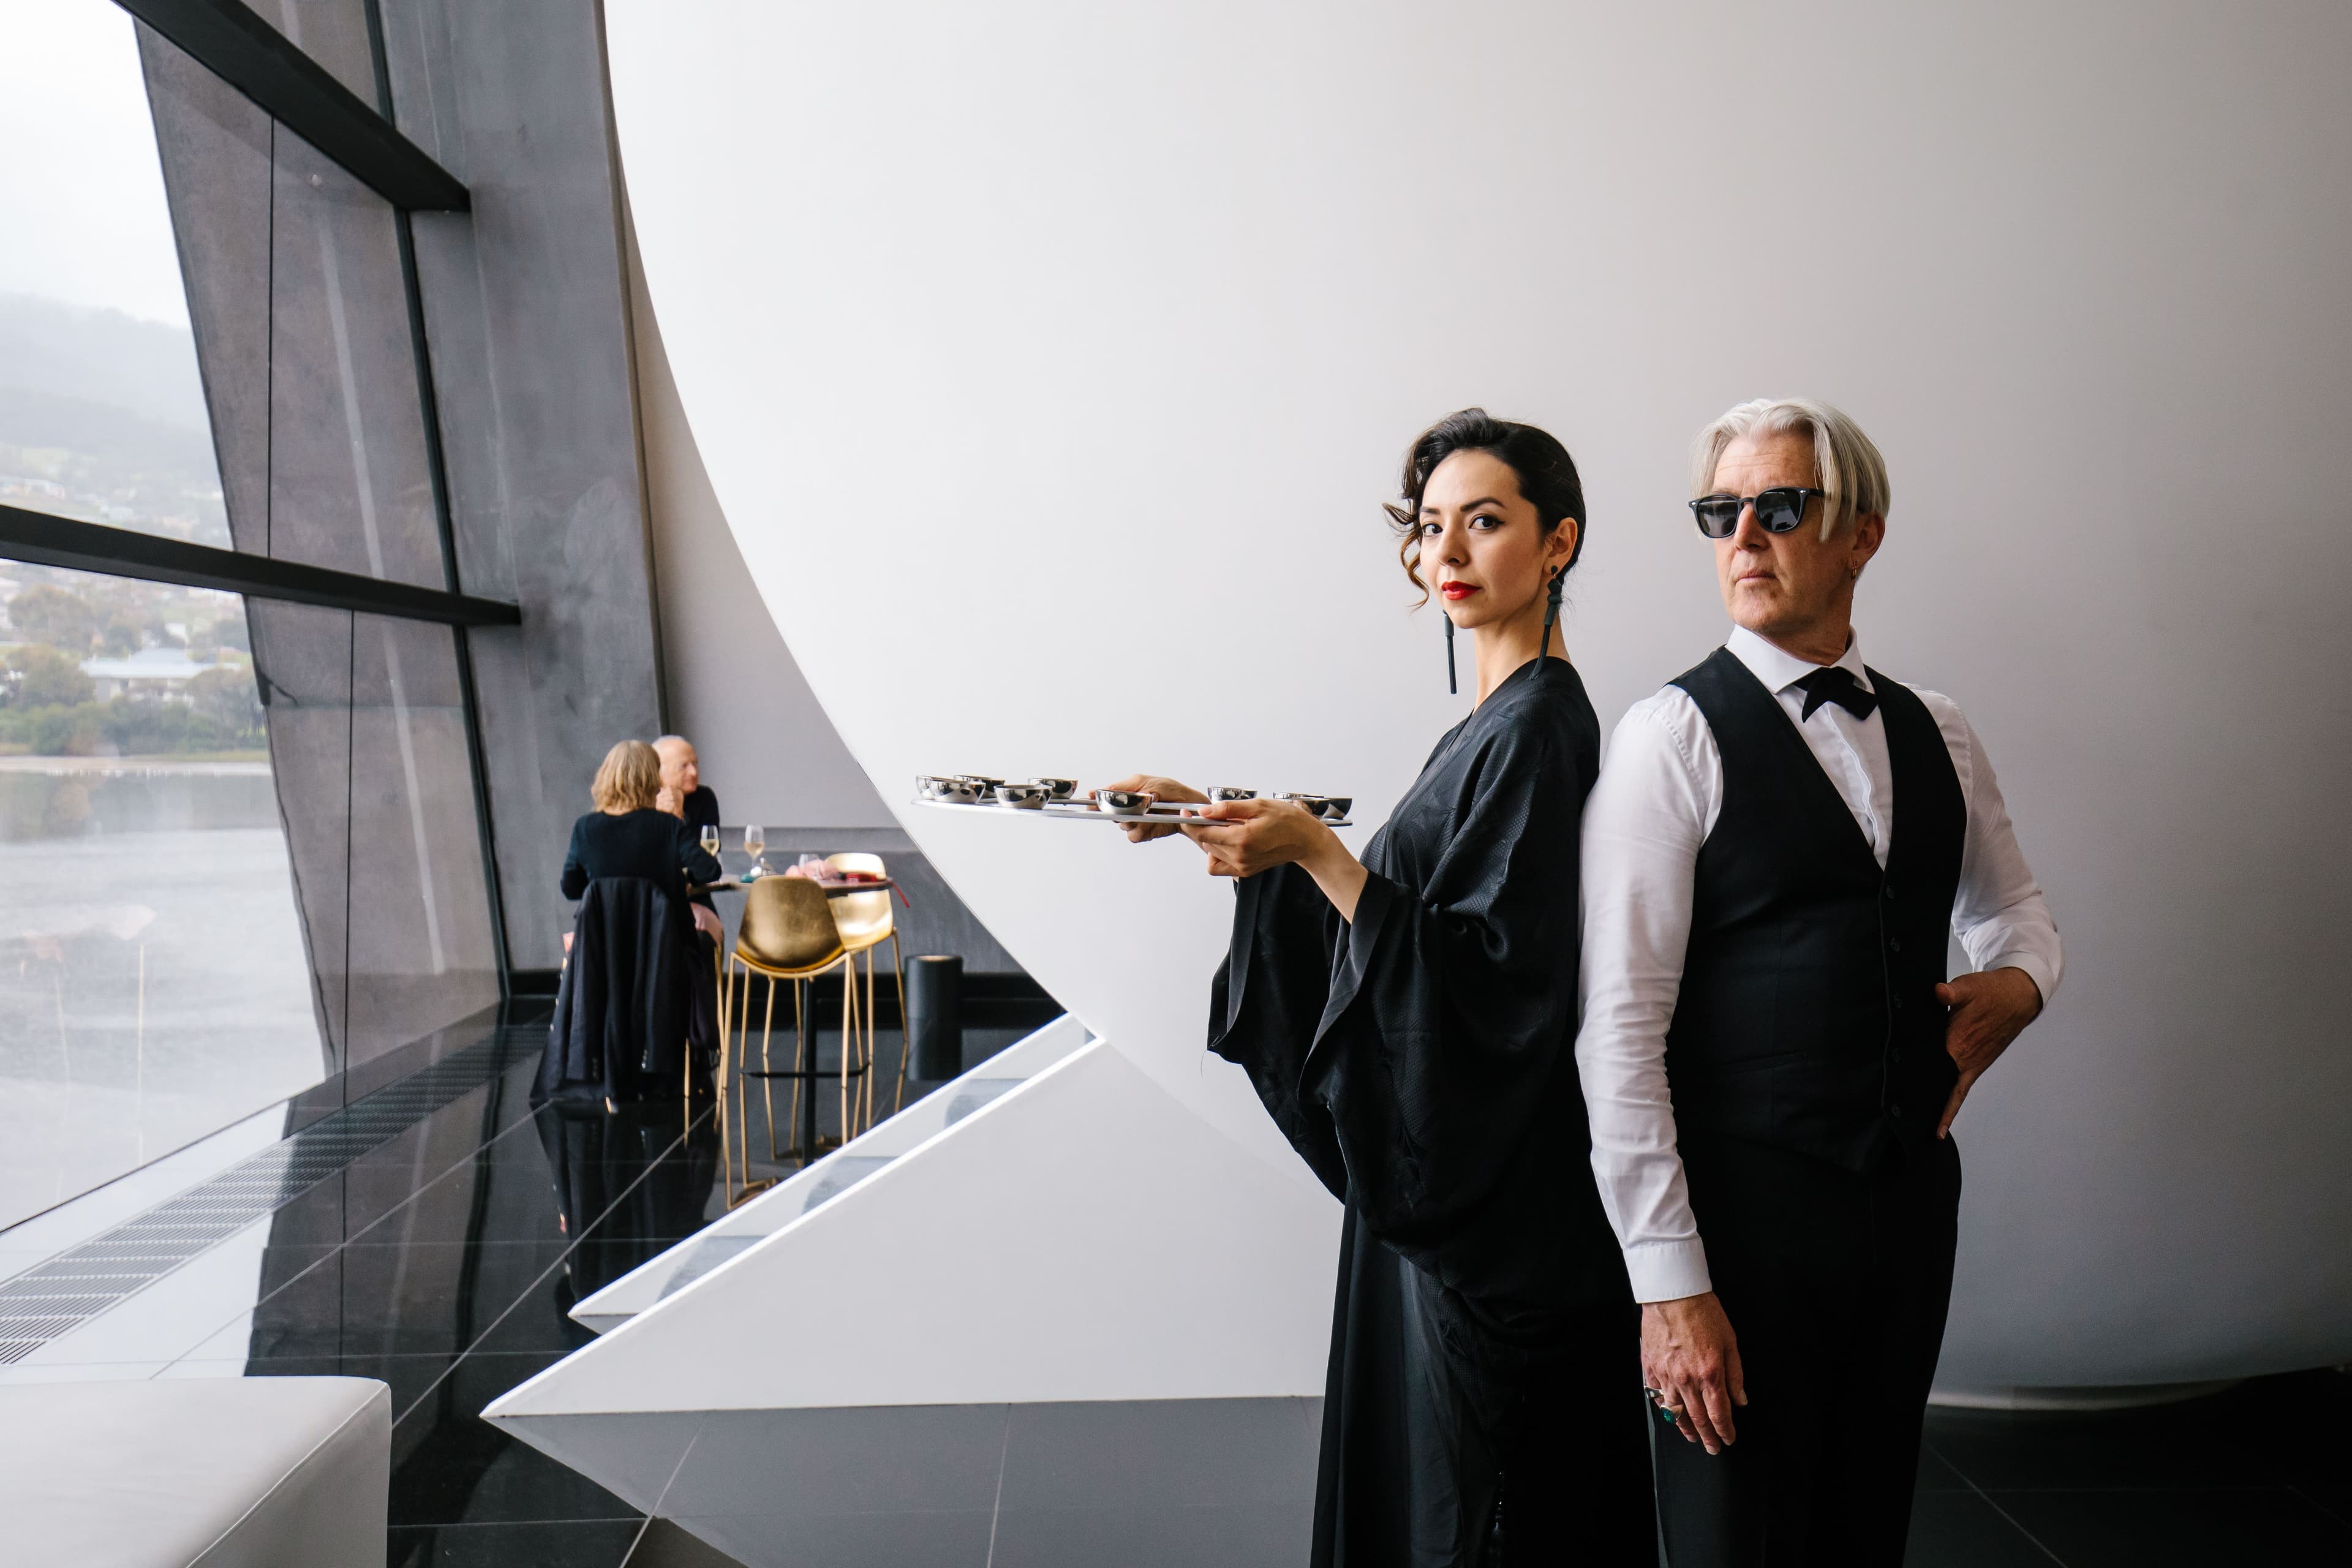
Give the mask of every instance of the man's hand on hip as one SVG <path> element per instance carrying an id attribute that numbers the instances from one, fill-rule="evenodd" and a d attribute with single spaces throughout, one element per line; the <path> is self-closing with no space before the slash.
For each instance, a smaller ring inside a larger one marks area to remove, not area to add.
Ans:
<path id="1" fill-rule="evenodd" d="M 1937 999 L 1952 1009 L 1947 1025 L 1946 1047 L 1958 1068 L 1958 1078 L 1937 1127 L 1937 1138 L 1945 1138 L 1974 1084 L 2041 1011 L 2043 1003 L 2038 984 L 2021 968 L 2008 967 L 1963 974 L 1936 987 Z"/>
<path id="2" fill-rule="evenodd" d="M 1645 1386 L 1659 1392 L 1661 1406 L 1676 1414 L 1675 1428 L 1685 1440 L 1701 1443 L 1714 1455 L 1736 1440 L 1733 1407 L 1748 1404 L 1736 1336 L 1717 1296 L 1711 1293 L 1643 1305 L 1641 1352 Z"/>

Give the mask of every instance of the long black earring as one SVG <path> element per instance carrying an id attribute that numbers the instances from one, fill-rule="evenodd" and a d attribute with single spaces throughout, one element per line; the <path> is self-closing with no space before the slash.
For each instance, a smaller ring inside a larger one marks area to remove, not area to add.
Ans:
<path id="1" fill-rule="evenodd" d="M 1448 615 L 1444 617 L 1449 694 L 1458 694 L 1455 671 L 1454 650 L 1454 626 Z"/>
<path id="2" fill-rule="evenodd" d="M 1551 576 L 1548 591 L 1548 601 L 1539 658 L 1548 657 L 1549 637 L 1558 616 L 1564 587 L 1565 570 L 1563 569 Z"/>

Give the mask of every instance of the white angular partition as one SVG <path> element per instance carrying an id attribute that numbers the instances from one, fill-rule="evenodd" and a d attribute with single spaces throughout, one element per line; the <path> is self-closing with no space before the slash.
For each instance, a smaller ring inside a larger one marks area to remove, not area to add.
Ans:
<path id="1" fill-rule="evenodd" d="M 998 1507 L 1111 1528 L 1169 1502 L 1219 1505 L 1187 1518 L 1248 1561 L 1286 1562 L 1304 1551 L 1323 1359 L 1322 1323 L 1265 1311 L 1264 1301 L 1327 1293 L 1338 1210 L 1319 1187 L 1265 1169 L 1098 1040 L 1029 1079 L 821 1205 L 810 1208 L 493 1404 L 486 1415 L 644 1509 L 673 1519 L 747 1562 L 966 1562 L 974 1509 L 982 1539 Z M 809 1557 L 813 1539 L 835 1542 L 835 1554 Z"/>
<path id="2" fill-rule="evenodd" d="M 613 0 L 606 7 L 617 129 L 649 290 L 688 418 L 749 569 L 830 719 L 887 800 L 925 770 L 1105 776 L 1146 768 L 1212 784 L 1350 793 L 1369 833 L 1465 704 L 1445 696 L 1435 617 L 1412 618 L 1378 506 L 1414 430 L 1468 402 L 1556 428 L 1580 458 L 1593 513 L 1565 628 L 1605 724 L 1721 639 L 1711 560 L 1681 506 L 1689 435 L 1738 399 L 1803 392 L 1843 404 L 1888 453 L 1895 504 L 1858 610 L 1872 664 L 1958 698 L 1982 736 L 2070 947 L 2065 988 L 1959 1119 L 1969 1194 L 1942 1385 L 1953 1394 L 2229 1377 L 2352 1358 L 2352 1254 L 2336 1241 L 2352 1201 L 2352 1057 L 2326 984 L 2352 868 L 2336 779 L 2352 748 L 2352 624 L 2332 586 L 2352 377 L 2352 105 L 2334 78 L 2352 42 L 2344 7 L 2306 0 L 2242 16 L 2184 3 L 1928 10 L 1535 4 L 1118 6 L 919 0 L 862 7 Z M 1062 1175 L 1113 1194 L 1130 1170 L 1218 1158 L 1228 1224 L 1206 1235 L 1150 1201 L 1072 1210 L 999 1186 L 992 1272 L 934 1271 L 893 1310 L 919 1341 L 999 1294 L 1056 1323 L 1062 1285 L 1018 1270 L 1125 1239 L 1067 1227 L 1135 1222 L 1249 1298 L 1226 1343 L 1075 1341 L 1083 1360 L 1231 1359 L 1231 1394 L 1309 1388 L 1328 1285 L 1288 1221 L 1297 1170 L 1236 1074 L 1201 1055 L 1206 981 L 1229 906 L 1181 843 L 1134 849 L 1095 829 L 904 812 L 906 830 L 1022 963 L 1101 1036 L 1075 1086 L 1121 1063 L 1167 1103 L 1109 1153 Z M 925 1175 L 905 1160 L 737 1261 L 894 1257 L 891 1229 L 851 1235 Z M 1096 1113 L 1038 1082 L 999 1108 L 1075 1160 Z M 791 1262 L 808 1342 L 856 1332 L 873 1302 Z M 633 1386 L 665 1398 L 653 1338 L 725 1268 L 579 1358 L 644 1359 Z M 1067 1377 L 1019 1346 L 987 1374 L 994 1398 L 1045 1398 Z M 966 1374 L 919 1356 L 890 1396 L 937 1401 Z M 686 1362 L 785 1351 L 677 1336 Z M 933 1155 L 980 1180 L 979 1142 L 950 1138 Z M 1296 1351 L 1276 1371 L 1254 1360 L 1266 1333 Z M 833 1394 L 880 1404 L 862 1373 Z"/>
<path id="3" fill-rule="evenodd" d="M 934 1090 L 861 1135 L 574 1305 L 569 1316 L 601 1334 L 608 1331 L 735 1255 L 919 1147 L 991 1100 L 1067 1057 L 1087 1042 L 1081 1022 L 1066 1015 Z"/>

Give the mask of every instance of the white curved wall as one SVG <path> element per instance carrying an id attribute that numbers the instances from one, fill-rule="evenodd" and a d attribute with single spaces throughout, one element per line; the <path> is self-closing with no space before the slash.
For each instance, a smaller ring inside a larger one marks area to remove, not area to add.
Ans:
<path id="1" fill-rule="evenodd" d="M 1106 773 L 1143 766 L 1208 782 L 1352 792 L 1376 821 L 1451 719 L 1433 616 L 1409 617 L 1377 508 L 1417 427 L 1468 401 L 1557 429 L 1585 467 L 1594 518 L 1570 630 L 1605 722 L 1720 638 L 1709 560 L 1679 506 L 1688 435 L 1735 399 L 1801 390 L 1842 402 L 1887 450 L 1897 503 L 1860 613 L 1873 663 L 1958 697 L 1985 737 L 2070 945 L 2066 990 L 1963 1116 L 1970 1193 L 1944 1383 L 1957 1388 L 2172 1381 L 2352 1356 L 2352 1143 L 2339 1131 L 2352 1066 L 2327 984 L 2352 868 L 2335 778 L 2349 753 L 2340 453 L 2352 437 L 2352 105 L 2337 89 L 2352 20 L 2339 6 L 2022 5 L 1919 16 L 1872 7 L 947 5 L 669 6 L 618 0 L 607 7 L 618 122 L 647 274 L 689 418 L 749 565 L 818 696 L 888 799 L 919 770 Z M 1095 827 L 965 820 L 909 808 L 905 826 L 1024 964 L 1149 1073 L 1296 1175 L 1235 1078 L 1198 1049 L 1227 900 L 1181 844 L 1132 852 Z"/>

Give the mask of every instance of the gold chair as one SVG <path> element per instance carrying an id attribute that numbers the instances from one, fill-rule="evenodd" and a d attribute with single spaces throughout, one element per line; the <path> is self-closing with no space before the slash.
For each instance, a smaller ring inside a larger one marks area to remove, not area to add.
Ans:
<path id="1" fill-rule="evenodd" d="M 869 1129 L 874 1122 L 875 953 L 886 939 L 892 947 L 901 1022 L 901 1061 L 894 1099 L 894 1114 L 902 1108 L 907 1072 L 903 962 L 895 929 L 892 890 L 885 889 L 836 896 L 833 900 L 834 915 L 844 946 L 853 957 L 861 952 L 866 957 L 863 1016 L 866 1030 L 864 1045 L 865 1094 L 863 1122 Z M 837 870 L 887 876 L 883 858 L 871 853 L 844 852 L 826 857 L 827 864 Z"/>
<path id="2" fill-rule="evenodd" d="M 836 930 L 824 889 L 811 879 L 778 876 L 759 879 L 750 886 L 736 942 L 725 969 L 720 1007 L 719 1115 L 729 1207 L 773 1184 L 772 1181 L 752 1184 L 750 1173 L 748 1103 L 740 1107 L 743 1191 L 736 1194 L 726 1094 L 730 1064 L 738 1055 L 747 1058 L 753 975 L 768 982 L 760 1071 L 750 1070 L 747 1060 L 734 1063 L 737 1077 L 762 1079 L 773 1157 L 783 1158 L 775 1142 L 772 1081 L 777 1076 L 794 1079 L 793 1117 L 798 1122 L 803 1086 L 814 1097 L 816 1077 L 812 1002 L 803 998 L 801 986 L 838 967 L 844 971 L 844 1058 L 840 1074 L 845 1130 L 850 1125 L 849 1099 L 857 998 L 851 957 Z M 794 1069 L 778 1074 L 769 1066 L 775 987 L 780 980 L 793 984 L 797 1042 Z M 804 1136 L 797 1151 L 803 1167 L 815 1158 L 814 1138 Z M 742 1003 L 740 1026 L 733 1022 L 739 969 Z"/>

